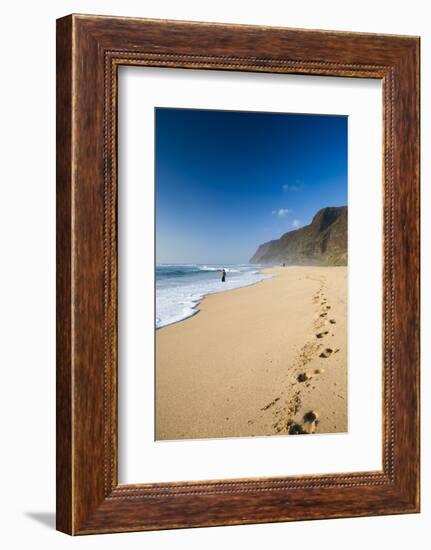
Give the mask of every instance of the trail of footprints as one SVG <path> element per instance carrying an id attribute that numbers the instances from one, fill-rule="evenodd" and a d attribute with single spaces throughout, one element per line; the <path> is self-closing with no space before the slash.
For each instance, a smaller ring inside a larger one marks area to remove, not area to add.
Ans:
<path id="1" fill-rule="evenodd" d="M 274 420 L 273 427 L 277 433 L 286 433 L 291 435 L 315 433 L 319 422 L 319 416 L 317 412 L 312 410 L 306 412 L 300 420 L 295 420 L 301 406 L 301 386 L 310 387 L 311 380 L 317 378 L 325 372 L 324 366 L 309 370 L 303 370 L 317 355 L 322 361 L 326 360 L 341 350 L 328 347 L 324 347 L 324 340 L 333 335 L 326 328 L 330 325 L 336 324 L 336 320 L 330 316 L 331 307 L 324 294 L 324 279 L 319 279 L 320 285 L 318 290 L 313 297 L 313 304 L 319 304 L 319 310 L 316 315 L 313 326 L 316 331 L 314 338 L 304 344 L 295 360 L 294 369 L 297 373 L 287 392 L 289 397 L 284 401 L 280 395 L 260 409 L 265 412 L 274 407 Z M 249 420 L 249 424 L 254 422 Z"/>

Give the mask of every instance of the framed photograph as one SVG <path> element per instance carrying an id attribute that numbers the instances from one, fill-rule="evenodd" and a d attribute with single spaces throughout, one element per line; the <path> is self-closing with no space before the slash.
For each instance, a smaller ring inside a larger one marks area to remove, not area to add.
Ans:
<path id="1" fill-rule="evenodd" d="M 57 529 L 72 535 L 114 532 L 419 512 L 419 37 L 76 15 L 57 20 Z"/>

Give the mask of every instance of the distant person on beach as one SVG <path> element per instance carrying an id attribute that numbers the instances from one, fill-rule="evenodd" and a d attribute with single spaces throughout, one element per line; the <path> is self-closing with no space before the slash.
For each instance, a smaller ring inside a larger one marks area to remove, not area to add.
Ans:
<path id="1" fill-rule="evenodd" d="M 222 269 L 221 274 L 222 272 L 221 282 L 225 282 L 226 278 L 226 270 L 224 269 Z"/>

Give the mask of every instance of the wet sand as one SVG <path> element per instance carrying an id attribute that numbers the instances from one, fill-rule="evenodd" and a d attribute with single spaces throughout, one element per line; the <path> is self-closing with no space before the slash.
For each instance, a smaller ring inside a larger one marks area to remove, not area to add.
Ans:
<path id="1" fill-rule="evenodd" d="M 160 440 L 343 432 L 347 431 L 347 267 L 288 267 L 266 269 L 273 277 L 251 286 L 210 295 L 203 299 L 195 316 L 156 331 L 156 438 Z"/>

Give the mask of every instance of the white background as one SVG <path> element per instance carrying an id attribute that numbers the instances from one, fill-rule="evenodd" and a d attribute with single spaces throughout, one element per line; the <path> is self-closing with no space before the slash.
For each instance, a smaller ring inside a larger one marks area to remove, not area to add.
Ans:
<path id="1" fill-rule="evenodd" d="M 121 67 L 119 75 L 119 396 L 119 481 L 125 483 L 220 479 L 381 470 L 382 421 L 381 416 L 381 358 L 382 204 L 381 176 L 382 172 L 382 89 L 380 80 L 274 75 L 134 67 Z M 235 438 L 171 441 L 154 441 L 154 311 L 147 305 L 153 303 L 153 288 L 147 275 L 154 272 L 154 106 L 266 111 L 348 115 L 348 148 L 349 258 L 348 433 L 293 438 L 285 436 L 258 438 Z M 364 360 L 362 348 L 366 341 L 369 358 Z M 367 288 L 367 301 L 361 294 Z M 367 395 L 367 407 L 363 402 L 363 395 Z M 368 224 L 363 224 L 365 210 Z"/>
<path id="2" fill-rule="evenodd" d="M 431 340 L 422 338 L 423 436 L 422 515 L 334 520 L 326 521 L 98 536 L 72 539 L 53 530 L 54 517 L 55 381 L 54 301 L 55 201 L 55 18 L 73 12 L 185 19 L 360 31 L 414 34 L 422 37 L 422 152 L 431 151 L 430 95 L 431 35 L 427 2 L 418 0 L 377 2 L 369 0 L 353 3 L 338 0 L 293 2 L 267 0 L 263 3 L 225 0 L 216 2 L 151 0 L 145 2 L 128 0 L 25 2 L 18 0 L 2 5 L 2 85 L 0 89 L 1 173 L 0 229 L 2 262 L 0 291 L 2 370 L 0 405 L 1 433 L 1 544 L 6 548 L 33 548 L 60 549 L 68 547 L 91 548 L 233 548 L 239 545 L 258 549 L 270 546 L 310 548 L 353 549 L 384 546 L 393 549 L 428 548 L 431 517 L 430 437 L 426 422 L 431 413 L 430 384 Z M 422 262 L 422 328 L 425 335 L 431 332 L 431 215 L 430 163 L 424 153 L 422 172 L 422 239 L 424 255 Z"/>

